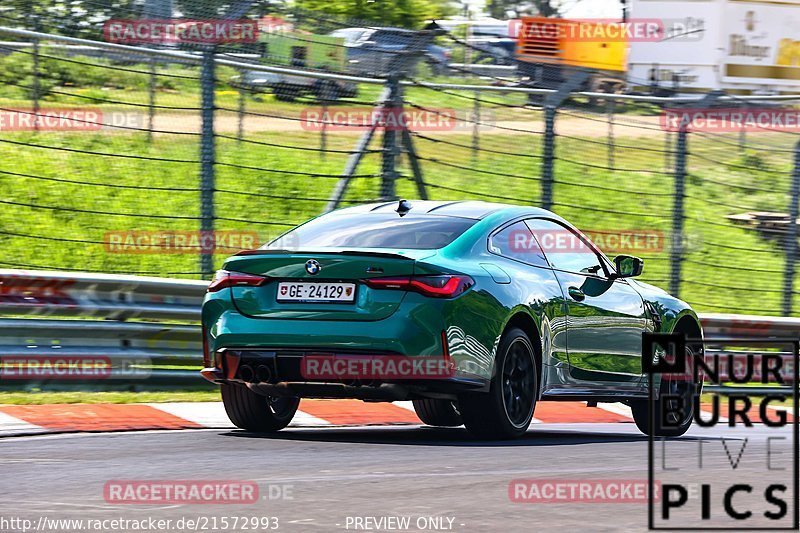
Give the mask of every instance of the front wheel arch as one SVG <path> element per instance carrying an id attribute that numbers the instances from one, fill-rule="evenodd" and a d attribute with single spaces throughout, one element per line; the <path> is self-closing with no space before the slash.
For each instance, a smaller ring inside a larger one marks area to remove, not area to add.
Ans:
<path id="1" fill-rule="evenodd" d="M 702 328 L 697 318 L 688 313 L 679 318 L 672 330 L 673 333 L 684 333 L 688 339 L 698 340 L 702 340 L 703 337 L 702 332 Z"/>
<path id="2" fill-rule="evenodd" d="M 533 317 L 528 313 L 524 311 L 518 311 L 512 315 L 505 325 L 502 331 L 498 337 L 498 341 L 509 329 L 517 327 L 527 334 L 530 340 L 533 345 L 536 362 L 536 367 L 539 387 L 537 393 L 537 400 L 540 399 L 543 388 L 542 383 L 542 368 L 543 360 L 541 334 L 539 327 Z M 493 368 L 493 374 L 497 369 Z"/>

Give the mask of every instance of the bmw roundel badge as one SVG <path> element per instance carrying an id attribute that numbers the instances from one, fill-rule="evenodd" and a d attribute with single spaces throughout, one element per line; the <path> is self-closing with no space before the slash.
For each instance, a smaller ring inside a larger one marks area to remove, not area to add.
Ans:
<path id="1" fill-rule="evenodd" d="M 321 266 L 318 261 L 311 259 L 306 262 L 305 267 L 306 271 L 311 275 L 317 275 L 321 270 Z"/>

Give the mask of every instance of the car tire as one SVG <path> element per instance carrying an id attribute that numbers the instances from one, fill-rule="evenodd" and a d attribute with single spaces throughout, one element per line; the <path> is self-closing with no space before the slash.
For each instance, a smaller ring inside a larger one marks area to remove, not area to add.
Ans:
<path id="1" fill-rule="evenodd" d="M 527 430 L 532 420 L 538 394 L 539 382 L 538 364 L 536 352 L 530 339 L 524 331 L 516 327 L 512 327 L 504 333 L 499 343 L 495 363 L 495 371 L 491 381 L 489 393 L 471 393 L 460 395 L 458 404 L 464 424 L 470 433 L 480 438 L 493 439 L 508 439 L 522 436 Z"/>
<path id="2" fill-rule="evenodd" d="M 273 90 L 275 100 L 283 102 L 293 102 L 297 99 L 298 93 L 295 89 L 287 87 L 278 87 Z"/>
<path id="3" fill-rule="evenodd" d="M 663 425 L 660 415 L 656 417 L 653 424 L 652 433 L 653 437 L 677 437 L 686 433 L 692 424 L 694 413 L 694 396 L 701 385 L 682 379 L 669 379 L 671 374 L 663 374 L 659 388 L 659 399 L 655 400 L 654 413 L 661 413 L 664 406 L 664 394 L 677 394 L 682 396 L 685 408 L 683 420 L 675 420 L 676 424 Z M 650 435 L 650 417 L 651 411 L 648 400 L 633 400 L 629 402 L 635 423 L 638 429 L 646 435 Z M 687 358 L 692 359 L 694 351 L 693 347 L 687 346 Z"/>
<path id="4" fill-rule="evenodd" d="M 277 101 L 286 102 L 292 102 L 296 101 L 296 96 L 291 94 L 285 93 L 275 93 L 275 98 Z"/>
<path id="5" fill-rule="evenodd" d="M 292 420 L 297 410 L 300 399 L 292 397 L 272 398 L 255 393 L 245 386 L 238 384 L 229 383 L 221 385 L 221 396 L 227 414 L 232 423 L 242 429 L 254 432 L 273 432 L 285 428 Z"/>
<path id="6" fill-rule="evenodd" d="M 461 415 L 452 401 L 437 399 L 423 399 L 412 401 L 416 413 L 423 423 L 430 426 L 445 427 L 455 427 L 463 425 Z"/>
<path id="7" fill-rule="evenodd" d="M 326 102 L 333 102 L 339 99 L 340 95 L 340 90 L 338 85 L 334 82 L 330 80 L 317 80 L 314 84 L 313 91 L 318 100 Z"/>

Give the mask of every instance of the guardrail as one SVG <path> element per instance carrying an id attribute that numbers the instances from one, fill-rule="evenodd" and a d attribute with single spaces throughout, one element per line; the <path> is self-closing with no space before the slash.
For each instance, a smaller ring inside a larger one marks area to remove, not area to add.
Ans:
<path id="1" fill-rule="evenodd" d="M 197 370 L 201 366 L 202 348 L 199 326 L 200 308 L 207 282 L 146 277 L 0 269 L 0 316 L 13 318 L 0 318 L 0 351 L 6 363 L 37 357 L 43 366 L 54 358 L 73 363 L 73 368 L 56 378 L 38 376 L 30 371 L 17 374 L 4 372 L 4 386 L 48 385 L 52 382 L 122 385 L 137 386 L 205 385 Z M 82 367 L 88 361 L 99 366 L 95 373 Z"/>
<path id="2" fill-rule="evenodd" d="M 4 360 L 27 357 L 72 359 L 79 358 L 94 358 L 110 365 L 110 370 L 92 379 L 82 376 L 79 382 L 98 382 L 131 385 L 157 384 L 161 386 L 205 385 L 198 372 L 202 359 L 201 335 L 197 324 L 207 282 L 149 277 L 0 269 L 0 352 Z M 800 338 L 800 319 L 792 318 L 709 313 L 700 315 L 706 338 Z M 31 374 L 16 380 L 4 380 L 5 387 L 32 383 L 45 385 L 70 379 L 44 379 Z M 728 343 L 717 345 L 710 341 L 706 355 L 735 353 Z M 789 378 L 792 374 L 793 354 L 778 351 L 784 358 Z M 744 391 L 739 387 L 715 387 L 720 391 Z M 750 393 L 762 390 L 748 387 Z"/>
<path id="3" fill-rule="evenodd" d="M 705 337 L 767 337 L 796 338 L 800 337 L 800 318 L 763 316 L 710 313 L 702 313 L 700 317 Z"/>
<path id="4" fill-rule="evenodd" d="M 746 343 L 745 339 L 800 339 L 800 318 L 714 313 L 700 314 L 705 338 L 710 340 L 706 344 L 705 355 L 708 363 L 713 363 L 713 356 L 727 357 L 731 355 L 741 363 L 752 351 L 742 350 L 742 346 L 731 348 L 731 342 L 715 343 L 713 339 L 741 339 Z M 770 386 L 750 385 L 705 385 L 704 390 L 721 394 L 760 394 L 775 393 L 777 389 Z M 794 366 L 797 362 L 793 353 L 787 350 L 789 343 L 776 343 L 773 349 L 780 347 L 784 349 L 772 351 L 772 355 L 779 355 L 783 360 L 781 375 L 788 384 L 794 381 Z M 780 391 L 790 392 L 792 387 L 780 387 Z M 761 355 L 754 355 L 757 369 Z M 760 374 L 752 376 L 754 381 L 760 380 Z M 721 365 L 724 369 L 729 365 Z"/>

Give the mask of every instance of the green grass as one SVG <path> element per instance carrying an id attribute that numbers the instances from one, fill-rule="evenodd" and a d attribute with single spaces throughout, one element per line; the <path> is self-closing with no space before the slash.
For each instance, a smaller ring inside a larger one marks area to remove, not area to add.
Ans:
<path id="1" fill-rule="evenodd" d="M 142 403 L 191 402 L 220 401 L 220 395 L 218 390 L 199 391 L 183 391 L 178 390 L 165 392 L 14 392 L 0 391 L 0 405 L 33 405 L 56 404 L 89 404 L 110 403 L 119 404 Z"/>
<path id="2" fill-rule="evenodd" d="M 197 230 L 199 213 L 199 164 L 101 156 L 52 148 L 192 161 L 198 160 L 198 139 L 190 136 L 157 136 L 150 145 L 142 134 L 5 133 L 0 139 L 0 202 L 57 207 L 64 210 L 36 209 L 21 205 L 4 205 L 0 213 L 0 243 L 4 251 L 3 267 L 15 264 L 104 271 L 147 272 L 198 278 L 196 254 L 130 254 L 109 252 L 105 246 L 107 232 Z M 756 231 L 731 224 L 725 216 L 747 210 L 786 211 L 790 154 L 766 151 L 741 154 L 718 141 L 692 140 L 687 184 L 686 229 L 690 237 L 681 296 L 701 310 L 779 314 L 783 257 L 779 243 L 765 239 Z M 615 151 L 615 171 L 591 167 L 608 165 L 604 138 L 558 138 L 553 209 L 586 230 L 640 230 L 664 232 L 663 249 L 655 253 L 641 252 L 646 262 L 644 279 L 667 287 L 673 189 L 672 164 L 656 151 L 664 149 L 662 137 L 620 138 L 615 142 L 631 147 Z M 256 232 L 262 242 L 321 211 L 337 179 L 294 175 L 290 172 L 339 175 L 348 154 L 327 154 L 218 139 L 216 213 L 218 229 Z M 420 156 L 440 161 L 421 161 L 432 199 L 480 198 L 520 204 L 539 204 L 541 191 L 540 172 L 541 134 L 482 134 L 481 147 L 501 153 L 483 152 L 474 160 L 468 149 L 422 139 L 416 141 Z M 248 134 L 251 141 L 309 148 L 320 146 L 319 134 L 310 132 Z M 357 178 L 346 194 L 349 202 L 367 201 L 379 196 L 379 178 Z M 357 139 L 356 134 L 330 134 L 327 149 L 351 150 Z M 379 175 L 379 154 L 369 154 L 358 170 L 358 174 Z M 470 134 L 432 135 L 440 140 L 469 146 Z M 413 182 L 404 178 L 397 185 L 401 197 L 417 197 Z M 132 217 L 85 213 L 79 210 L 140 215 Z M 760 168 L 742 165 L 749 158 L 758 158 Z M 148 191 L 120 187 L 152 187 L 175 190 Z M 59 181 L 41 180 L 7 173 L 49 177 Z M 7 142 L 44 145 L 51 148 L 25 147 Z M 400 169 L 405 176 L 412 174 L 404 160 Z M 189 217 L 176 220 L 142 215 Z M 215 262 L 220 265 L 225 256 L 220 253 Z"/>
<path id="3" fill-rule="evenodd" d="M 751 411 L 755 411 L 753 415 L 757 421 L 759 416 L 755 413 L 759 407 L 761 399 L 764 395 L 747 394 L 753 404 Z M 782 401 L 772 401 L 769 405 L 773 407 L 784 407 L 788 408 L 794 406 L 794 402 L 793 398 L 789 397 Z M 724 417 L 727 413 L 728 397 L 724 395 L 719 395 L 720 412 Z M 707 393 L 703 393 L 701 396 L 701 402 L 709 405 L 717 394 Z M 741 407 L 741 401 L 739 401 L 738 406 Z M 740 384 L 737 386 L 748 386 Z M 751 386 L 758 386 L 756 383 Z"/>

